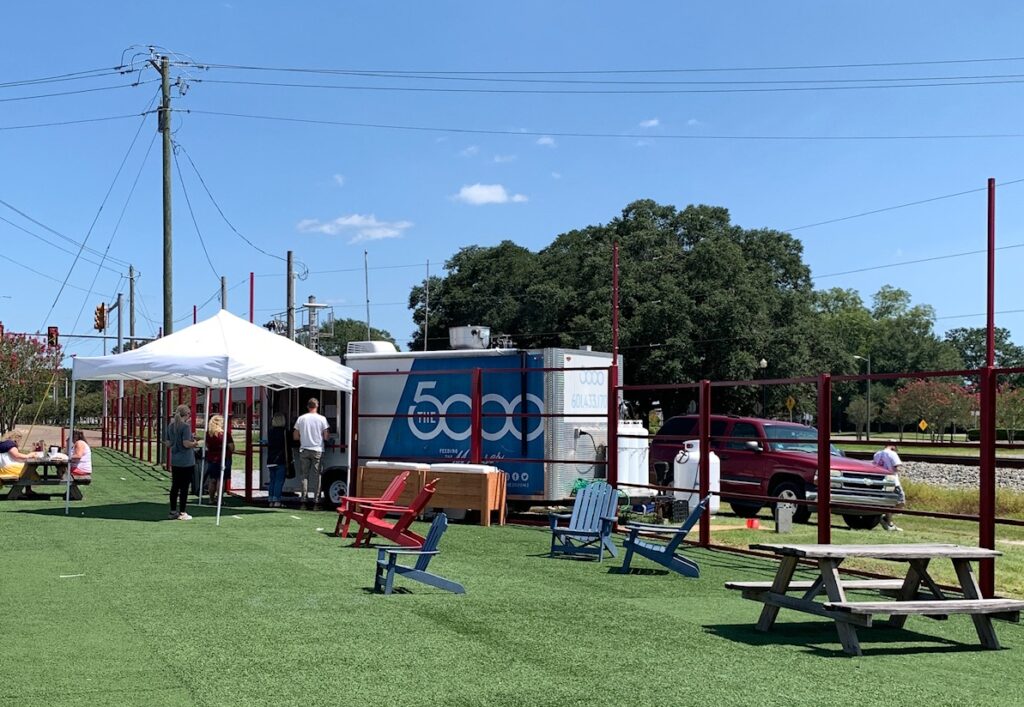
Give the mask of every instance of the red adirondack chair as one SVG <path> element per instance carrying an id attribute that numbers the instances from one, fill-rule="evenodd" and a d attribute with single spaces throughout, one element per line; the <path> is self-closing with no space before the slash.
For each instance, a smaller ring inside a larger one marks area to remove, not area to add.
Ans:
<path id="1" fill-rule="evenodd" d="M 369 545 L 370 538 L 375 534 L 404 547 L 419 548 L 423 546 L 424 537 L 412 532 L 409 528 L 414 519 L 424 510 L 435 492 L 439 479 L 435 479 L 427 483 L 409 506 L 401 506 L 393 504 L 376 503 L 360 504 L 360 512 L 352 513 L 352 519 L 359 523 L 360 528 L 353 546 Z M 396 522 L 391 523 L 383 517 L 387 513 L 400 514 Z"/>
<path id="2" fill-rule="evenodd" d="M 380 497 L 365 497 L 345 496 L 340 499 L 340 505 L 337 509 L 339 516 L 334 535 L 346 538 L 352 514 L 358 510 L 361 505 L 372 503 L 382 503 L 393 504 L 403 492 L 411 472 L 407 470 L 400 473 L 393 478 Z"/>

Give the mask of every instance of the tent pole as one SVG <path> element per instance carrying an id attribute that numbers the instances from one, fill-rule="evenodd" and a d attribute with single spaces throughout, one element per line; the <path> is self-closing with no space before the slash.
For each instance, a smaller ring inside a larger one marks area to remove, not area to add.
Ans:
<path id="1" fill-rule="evenodd" d="M 75 396 L 76 382 L 72 375 L 70 398 L 69 432 L 67 453 L 68 455 L 68 465 L 66 475 L 66 481 L 65 516 L 69 515 L 70 505 L 71 475 L 71 463 L 72 453 L 74 446 L 74 431 L 76 395 Z"/>
<path id="2" fill-rule="evenodd" d="M 230 379 L 226 379 L 225 394 L 224 398 L 226 401 L 222 414 L 224 418 L 224 432 L 222 436 L 222 447 L 220 476 L 217 491 L 217 502 L 216 525 L 220 525 L 221 512 L 223 496 L 224 474 L 227 463 L 227 445 L 228 435 L 231 434 L 230 419 Z"/>

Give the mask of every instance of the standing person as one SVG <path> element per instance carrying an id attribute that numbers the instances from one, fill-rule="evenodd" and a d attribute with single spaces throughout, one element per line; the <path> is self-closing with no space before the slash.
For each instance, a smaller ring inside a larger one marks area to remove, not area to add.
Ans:
<path id="1" fill-rule="evenodd" d="M 298 440 L 300 444 L 298 472 L 301 478 L 302 494 L 300 503 L 303 508 L 307 507 L 308 490 L 310 477 L 315 474 L 315 494 L 311 505 L 315 506 L 319 498 L 320 490 L 320 467 L 324 446 L 324 442 L 329 436 L 329 426 L 326 418 L 318 413 L 318 401 L 315 397 L 308 400 L 307 407 L 307 413 L 297 418 L 293 431 L 293 439 Z"/>
<path id="2" fill-rule="evenodd" d="M 288 462 L 287 457 L 288 441 L 285 415 L 279 412 L 273 415 L 267 441 L 268 456 L 267 463 L 269 478 L 268 496 L 269 506 L 273 508 L 281 507 L 281 500 Z"/>
<path id="3" fill-rule="evenodd" d="M 206 461 L 204 478 L 211 505 L 215 504 L 222 463 L 222 449 L 225 433 L 224 417 L 218 414 L 211 417 L 205 436 L 205 457 Z M 235 450 L 232 434 L 228 431 L 227 446 L 227 462 L 224 466 L 225 487 L 230 479 L 231 457 Z"/>
<path id="4" fill-rule="evenodd" d="M 187 405 L 179 405 L 176 409 L 171 423 L 165 429 L 164 438 L 170 448 L 172 480 L 170 491 L 170 519 L 190 520 L 193 518 L 186 511 L 187 498 L 196 463 L 194 449 L 197 445 L 190 424 L 190 411 Z"/>
<path id="5" fill-rule="evenodd" d="M 873 455 L 873 464 L 883 468 L 890 474 L 897 475 L 896 482 L 896 490 L 899 495 L 900 506 L 904 504 L 906 498 L 898 477 L 899 469 L 903 463 L 897 452 L 897 444 L 895 440 L 888 440 L 884 447 Z M 892 513 L 882 514 L 882 525 L 884 530 L 901 533 L 902 529 L 896 526 Z"/>
<path id="6" fill-rule="evenodd" d="M 70 470 L 73 478 L 82 479 L 91 479 L 92 469 L 91 448 L 85 440 L 84 432 L 80 430 L 76 430 L 73 435 L 74 444 L 72 450 L 72 457 L 70 461 L 71 465 Z"/>

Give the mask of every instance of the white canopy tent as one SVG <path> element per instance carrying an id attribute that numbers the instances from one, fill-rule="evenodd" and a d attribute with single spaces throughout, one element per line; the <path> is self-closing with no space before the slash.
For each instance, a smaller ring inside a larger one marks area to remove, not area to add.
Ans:
<path id="1" fill-rule="evenodd" d="M 72 374 L 69 456 L 74 430 L 75 382 L 79 380 L 133 380 L 148 383 L 165 383 L 204 388 L 224 387 L 227 401 L 232 387 L 267 387 L 275 390 L 304 387 L 352 392 L 353 371 L 290 340 L 246 321 L 221 309 L 216 315 L 180 331 L 156 340 L 137 349 L 109 356 L 74 358 Z M 218 493 L 217 525 L 220 521 L 222 493 Z M 226 459 L 227 435 L 224 435 L 221 459 Z M 70 498 L 70 478 L 69 474 L 66 504 L 67 514 Z M 225 410 L 225 428 L 229 430 L 229 410 Z M 224 463 L 219 488 L 223 488 Z"/>

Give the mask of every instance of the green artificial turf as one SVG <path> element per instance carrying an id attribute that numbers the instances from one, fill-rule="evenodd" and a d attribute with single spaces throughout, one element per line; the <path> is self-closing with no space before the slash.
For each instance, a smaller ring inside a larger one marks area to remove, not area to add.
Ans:
<path id="1" fill-rule="evenodd" d="M 704 572 L 699 581 L 666 574 L 640 559 L 637 574 L 622 577 L 612 571 L 619 563 L 547 559 L 549 534 L 540 527 L 450 525 L 432 569 L 465 584 L 468 594 L 458 596 L 398 579 L 409 592 L 387 597 L 371 594 L 375 550 L 357 550 L 323 532 L 333 530 L 334 513 L 258 509 L 232 501 L 218 529 L 208 509 L 191 508 L 194 521 L 167 521 L 166 480 L 161 472 L 116 454 L 97 452 L 95 480 L 67 518 L 59 501 L 0 502 L 2 553 L 0 629 L 0 704 L 307 705 L 774 705 L 833 704 L 1004 705 L 1024 702 L 1024 627 L 997 622 L 1002 651 L 981 651 L 969 617 L 953 617 L 944 623 L 911 616 L 906 630 L 860 629 L 864 657 L 844 657 L 831 622 L 783 610 L 771 635 L 753 631 L 760 606 L 722 588 L 724 581 L 770 579 L 775 564 L 719 551 L 688 549 Z"/>

